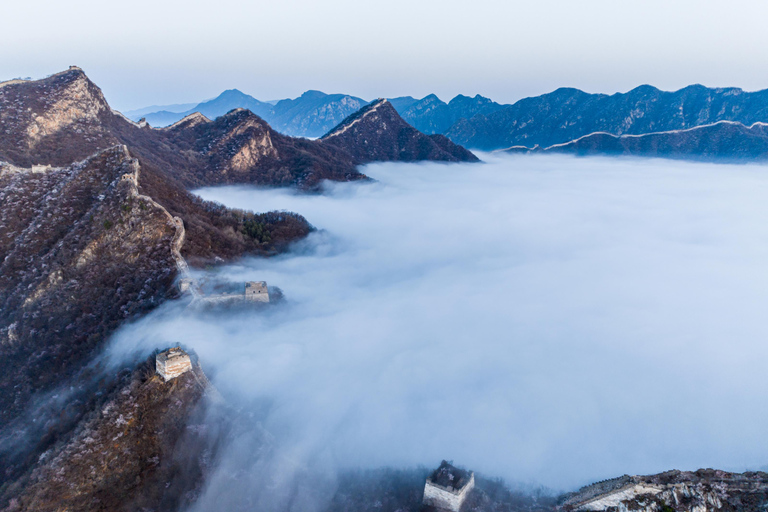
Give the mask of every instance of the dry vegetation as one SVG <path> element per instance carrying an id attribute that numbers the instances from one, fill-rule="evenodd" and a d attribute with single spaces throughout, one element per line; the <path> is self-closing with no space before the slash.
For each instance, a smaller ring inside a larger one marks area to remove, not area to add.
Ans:
<path id="1" fill-rule="evenodd" d="M 72 510 L 113 511 L 154 510 L 176 510 L 192 501 L 200 491 L 203 474 L 215 458 L 217 434 L 208 431 L 202 422 L 209 402 L 206 398 L 207 382 L 199 367 L 167 383 L 154 372 L 154 356 L 130 373 L 124 374 L 112 393 L 98 404 L 94 411 L 81 422 L 74 433 L 51 447 L 39 457 L 36 466 L 16 481 L 0 488 L 0 505 L 6 512 L 26 510 L 49 511 Z"/>
<path id="2" fill-rule="evenodd" d="M 176 270 L 169 246 L 176 230 L 162 209 L 131 198 L 131 183 L 120 178 L 131 170 L 130 159 L 120 147 L 101 153 L 88 161 L 65 168 L 44 172 L 6 171 L 0 177 L 0 259 L 0 390 L 0 425 L 21 411 L 34 392 L 49 388 L 68 376 L 125 320 L 149 311 L 170 295 Z"/>

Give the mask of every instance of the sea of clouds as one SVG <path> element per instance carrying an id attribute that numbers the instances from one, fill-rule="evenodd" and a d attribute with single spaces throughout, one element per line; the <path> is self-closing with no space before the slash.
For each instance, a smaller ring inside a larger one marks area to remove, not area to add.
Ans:
<path id="1" fill-rule="evenodd" d="M 352 467 L 436 465 L 444 458 L 485 474 L 566 490 L 607 477 L 703 467 L 737 470 L 762 467 L 768 462 L 768 178 L 766 167 L 605 158 L 484 155 L 485 164 L 376 164 L 363 169 L 376 183 L 330 184 L 322 196 L 240 187 L 199 189 L 203 198 L 254 211 L 283 209 L 302 213 L 318 230 L 289 254 L 269 259 L 247 259 L 211 272 L 231 281 L 264 280 L 283 289 L 287 300 L 274 308 L 206 316 L 170 305 L 118 333 L 112 349 L 115 355 L 182 344 L 196 351 L 206 372 L 225 398 L 251 414 L 225 454 L 197 508 L 234 507 L 316 509 L 332 493 L 335 470 Z"/>

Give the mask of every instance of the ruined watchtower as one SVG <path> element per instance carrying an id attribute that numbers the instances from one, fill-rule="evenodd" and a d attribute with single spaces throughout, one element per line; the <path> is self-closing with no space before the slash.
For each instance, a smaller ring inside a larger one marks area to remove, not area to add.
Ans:
<path id="1" fill-rule="evenodd" d="M 474 488 L 475 481 L 473 472 L 460 469 L 443 460 L 440 466 L 427 478 L 424 491 L 423 503 L 434 508 L 454 512 L 458 512 L 470 491 Z"/>
<path id="2" fill-rule="evenodd" d="M 176 347 L 160 353 L 156 357 L 156 371 L 166 382 L 183 374 L 192 369 L 191 360 L 188 354 L 178 347 Z"/>
<path id="3" fill-rule="evenodd" d="M 183 278 L 179 280 L 178 285 L 180 292 L 183 293 L 191 292 L 191 288 L 195 285 L 194 281 L 190 278 Z"/>
<path id="4" fill-rule="evenodd" d="M 266 281 L 260 281 L 258 282 L 245 282 L 245 301 L 270 302 L 269 294 Z"/>

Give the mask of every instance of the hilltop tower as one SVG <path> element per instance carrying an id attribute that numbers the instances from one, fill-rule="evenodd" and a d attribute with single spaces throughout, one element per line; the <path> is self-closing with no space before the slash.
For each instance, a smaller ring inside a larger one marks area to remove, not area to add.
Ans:
<path id="1" fill-rule="evenodd" d="M 460 469 L 443 460 L 440 466 L 427 478 L 424 491 L 423 504 L 441 510 L 453 512 L 458 512 L 475 484 L 473 472 Z"/>
<path id="2" fill-rule="evenodd" d="M 245 287 L 245 300 L 249 301 L 266 302 L 270 301 L 267 285 L 266 281 L 260 281 L 258 282 L 246 282 Z"/>
<path id="3" fill-rule="evenodd" d="M 156 357 L 156 371 L 166 382 L 175 378 L 192 369 L 191 360 L 188 354 L 179 347 L 176 347 L 160 353 Z"/>

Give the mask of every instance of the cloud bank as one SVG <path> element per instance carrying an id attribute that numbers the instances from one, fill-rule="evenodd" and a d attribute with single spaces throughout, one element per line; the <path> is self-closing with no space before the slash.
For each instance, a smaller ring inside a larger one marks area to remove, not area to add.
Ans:
<path id="1" fill-rule="evenodd" d="M 768 274 L 768 174 L 764 167 L 599 158 L 488 156 L 486 165 L 396 164 L 370 165 L 363 171 L 379 181 L 371 184 L 333 184 L 320 197 L 242 187 L 202 189 L 199 195 L 235 207 L 257 210 L 286 209 L 303 213 L 320 230 L 285 257 L 246 260 L 217 271 L 219 277 L 235 281 L 264 280 L 283 289 L 288 301 L 269 310 L 207 316 L 178 312 L 171 305 L 117 334 L 113 349 L 116 354 L 182 343 L 195 350 L 219 391 L 245 411 L 240 437 L 226 454 L 198 508 L 203 510 L 215 503 L 305 510 L 329 497 L 337 468 L 433 465 L 446 458 L 483 473 L 565 489 L 613 476 L 705 467 L 738 470 L 763 466 L 768 458 L 766 390 Z"/>

